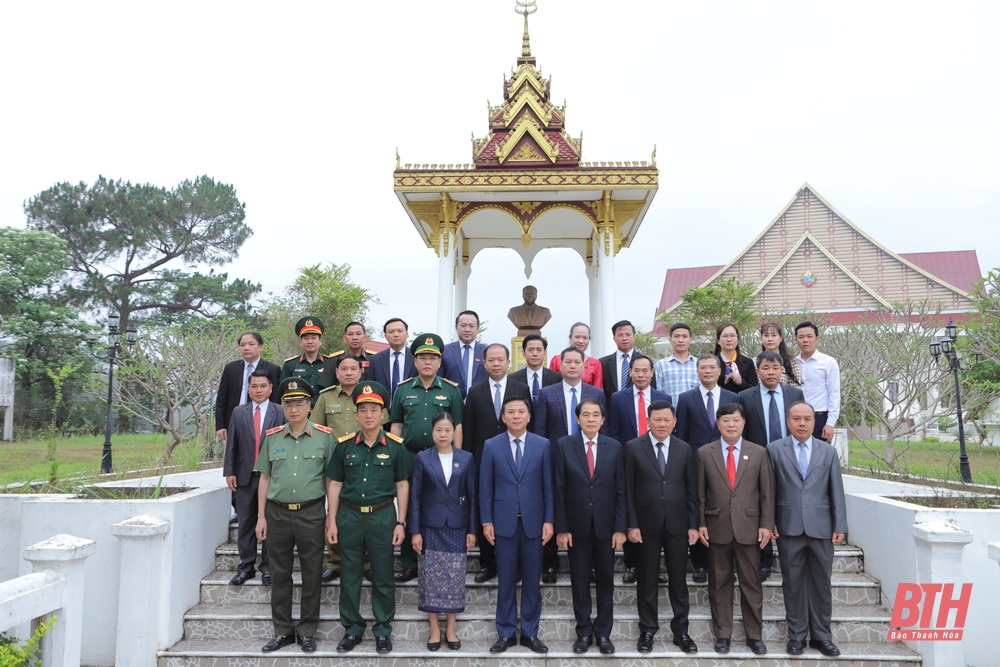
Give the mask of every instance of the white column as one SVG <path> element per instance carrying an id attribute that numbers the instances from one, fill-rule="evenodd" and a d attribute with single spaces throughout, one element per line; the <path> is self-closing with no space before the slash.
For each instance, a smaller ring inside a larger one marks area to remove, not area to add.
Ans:
<path id="1" fill-rule="evenodd" d="M 988 557 L 993 560 L 998 562 L 998 565 L 1000 565 L 1000 542 L 987 543 Z"/>
<path id="2" fill-rule="evenodd" d="M 52 628 L 40 643 L 44 664 L 53 667 L 78 667 L 80 663 L 82 640 L 82 623 L 84 611 L 84 570 L 85 560 L 96 552 L 96 541 L 64 534 L 60 534 L 29 547 L 24 551 L 24 558 L 32 564 L 33 572 L 52 570 L 66 583 L 63 592 L 63 607 L 45 616 L 50 617 L 54 614 L 57 618 Z"/>
<path id="3" fill-rule="evenodd" d="M 586 273 L 588 280 L 589 296 L 590 318 L 588 324 L 590 325 L 592 337 L 590 350 L 592 355 L 596 356 L 600 356 L 599 351 L 604 348 L 599 347 L 601 334 L 600 325 L 602 315 L 601 298 L 599 284 L 599 277 L 600 271 L 597 265 L 596 253 L 595 252 L 594 264 L 586 268 Z"/>
<path id="4" fill-rule="evenodd" d="M 450 339 L 449 332 L 454 332 L 453 317 L 454 289 L 455 281 L 455 259 L 456 255 L 455 238 L 447 229 L 442 231 L 438 241 L 439 267 L 438 302 L 436 333 L 442 337 L 447 343 Z"/>
<path id="5" fill-rule="evenodd" d="M 159 647 L 159 612 L 165 602 L 160 595 L 160 573 L 163 568 L 163 551 L 164 538 L 170 529 L 170 522 L 152 516 L 139 515 L 113 525 L 111 531 L 121 542 L 117 632 L 115 660 L 117 664 L 141 667 L 154 667 L 157 663 L 156 651 Z"/>
<path id="6" fill-rule="evenodd" d="M 602 333 L 601 342 L 610 338 L 610 329 L 617 316 L 613 234 L 610 230 L 606 230 L 599 239 L 600 275 L 601 310 L 602 317 L 600 323 L 600 328 Z M 594 353 L 603 355 L 612 351 L 602 346 Z M 605 240 L 607 240 L 607 252 L 605 252 Z"/>
<path id="7" fill-rule="evenodd" d="M 464 265 L 460 260 L 456 260 L 457 269 L 456 270 L 456 276 L 454 306 L 454 312 L 458 313 L 464 310 L 468 309 L 468 282 L 471 272 L 471 267 Z"/>
<path id="8" fill-rule="evenodd" d="M 960 592 L 962 582 L 962 553 L 966 545 L 972 541 L 973 533 L 944 520 L 913 524 L 917 555 L 917 583 L 956 584 L 955 596 Z M 929 667 L 944 667 L 967 664 L 961 641 L 917 641 L 908 644 L 922 654 L 923 664 Z"/>

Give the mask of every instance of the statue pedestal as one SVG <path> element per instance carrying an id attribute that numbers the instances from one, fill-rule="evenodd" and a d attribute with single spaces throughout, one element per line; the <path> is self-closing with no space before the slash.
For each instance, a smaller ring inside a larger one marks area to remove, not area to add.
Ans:
<path id="1" fill-rule="evenodd" d="M 518 336 L 511 339 L 511 366 L 509 372 L 513 372 L 525 367 L 526 366 L 526 362 L 522 348 L 523 336 Z"/>

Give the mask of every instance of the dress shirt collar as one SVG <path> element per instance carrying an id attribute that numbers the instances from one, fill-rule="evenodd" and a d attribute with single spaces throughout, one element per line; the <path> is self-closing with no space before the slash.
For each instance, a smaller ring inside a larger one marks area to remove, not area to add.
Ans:
<path id="1" fill-rule="evenodd" d="M 742 447 L 742 436 L 732 446 L 735 446 L 734 455 L 738 460 Z M 724 458 L 728 455 L 728 447 L 731 445 L 724 440 L 720 439 L 720 441 Z"/>
<path id="2" fill-rule="evenodd" d="M 770 390 L 769 390 L 762 384 L 758 384 L 762 398 L 763 399 L 767 399 Z M 778 397 L 783 397 L 782 385 L 779 383 L 773 390 Z"/>

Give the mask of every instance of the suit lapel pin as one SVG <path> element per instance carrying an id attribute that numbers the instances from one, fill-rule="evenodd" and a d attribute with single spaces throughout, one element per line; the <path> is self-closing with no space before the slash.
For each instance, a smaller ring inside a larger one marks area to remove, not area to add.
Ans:
<path id="1" fill-rule="evenodd" d="M 744 455 L 743 458 L 744 460 L 748 460 L 749 459 L 748 455 Z"/>

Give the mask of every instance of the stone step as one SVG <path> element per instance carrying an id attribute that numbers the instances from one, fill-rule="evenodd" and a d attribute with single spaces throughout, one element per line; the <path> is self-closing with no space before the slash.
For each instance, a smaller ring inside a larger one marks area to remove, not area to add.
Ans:
<path id="1" fill-rule="evenodd" d="M 271 586 L 262 586 L 259 574 L 241 586 L 232 586 L 228 584 L 234 573 L 225 571 L 215 571 L 201 581 L 201 602 L 219 604 L 255 602 L 270 603 Z M 866 574 L 837 572 L 832 575 L 833 603 L 848 605 L 881 605 L 880 585 Z M 476 583 L 471 572 L 466 579 L 466 604 L 496 604 L 497 596 L 496 579 L 483 583 Z M 560 575 L 558 583 L 541 585 L 544 605 L 573 605 L 569 575 Z M 616 577 L 614 596 L 615 605 L 634 609 L 636 605 L 636 585 L 621 584 L 621 577 Z M 397 607 L 417 608 L 417 581 L 396 584 Z M 763 584 L 764 604 L 783 604 L 780 573 L 775 573 Z M 693 583 L 688 577 L 688 586 L 692 604 L 708 604 L 708 584 Z M 339 581 L 323 584 L 322 603 L 336 605 L 339 599 L 340 590 Z M 298 573 L 293 573 L 293 600 L 298 603 L 301 593 L 301 578 Z M 362 606 L 370 605 L 371 585 L 363 581 L 362 592 Z M 659 589 L 660 605 L 669 607 L 667 587 L 662 584 Z"/>
<path id="2" fill-rule="evenodd" d="M 265 641 L 273 635 L 270 605 L 263 603 L 201 603 L 189 610 L 184 619 L 184 639 L 256 639 Z M 834 642 L 884 642 L 891 614 L 880 606 L 858 605 L 833 605 L 832 628 Z M 463 641 L 478 642 L 485 648 L 496 638 L 495 623 L 495 608 L 490 605 L 467 605 L 466 610 L 459 615 L 459 636 Z M 546 642 L 571 641 L 576 635 L 572 607 L 561 605 L 554 607 L 543 607 L 540 635 Z M 398 608 L 393 625 L 393 636 L 402 639 L 425 640 L 427 631 L 427 615 L 412 608 Z M 770 604 L 763 607 L 764 641 L 784 642 L 786 635 L 784 607 Z M 637 612 L 633 609 L 616 609 L 612 639 L 633 643 L 639 635 Z M 711 642 L 709 606 L 692 604 L 690 614 L 690 634 L 697 642 Z M 317 640 L 331 640 L 342 635 L 337 604 L 322 605 Z M 734 642 L 742 642 L 745 638 L 738 606 L 733 637 Z M 668 606 L 660 608 L 662 622 L 667 628 L 670 611 Z"/>
<path id="3" fill-rule="evenodd" d="M 833 572 L 858 573 L 864 572 L 863 550 L 850 545 L 836 546 L 833 567 Z M 224 571 L 235 571 L 240 561 L 237 547 L 235 543 L 226 543 L 216 548 L 216 569 Z M 467 571 L 474 572 L 479 569 L 478 559 L 479 555 L 478 548 L 474 548 L 468 553 L 467 566 Z M 620 550 L 615 553 L 615 572 L 624 572 L 623 556 Z M 567 556 L 565 551 L 560 551 L 560 571 L 568 573 L 569 569 Z M 780 570 L 780 552 L 775 558 L 775 570 Z M 398 559 L 399 552 L 397 547 L 394 551 Z M 297 558 L 293 568 L 298 569 Z"/>
<path id="4" fill-rule="evenodd" d="M 637 653 L 633 641 L 616 640 L 616 654 L 603 657 L 593 646 L 586 655 L 572 654 L 570 643 L 546 640 L 550 650 L 545 656 L 539 656 L 520 646 L 509 649 L 501 657 L 490 655 L 486 642 L 465 642 L 459 651 L 451 651 L 444 647 L 433 653 L 426 650 L 425 639 L 409 640 L 393 636 L 393 652 L 385 655 L 376 654 L 371 634 L 366 634 L 364 642 L 348 654 L 336 654 L 335 647 L 341 635 L 338 631 L 334 639 L 317 641 L 318 648 L 315 653 L 305 654 L 295 645 L 270 654 L 262 654 L 259 649 L 267 639 L 183 640 L 169 650 L 158 652 L 158 667 L 322 667 L 334 664 L 340 667 L 414 667 L 418 665 L 433 665 L 437 667 L 453 667 L 517 665 L 521 667 L 544 667 L 562 664 L 576 666 L 680 667 L 698 665 L 738 664 L 742 667 L 787 667 L 791 662 L 817 667 L 896 667 L 920 664 L 920 657 L 900 642 L 864 643 L 838 642 L 842 654 L 837 658 L 827 658 L 809 647 L 801 656 L 790 656 L 784 652 L 784 640 L 770 642 L 767 656 L 756 657 L 741 642 L 733 644 L 731 653 L 724 658 L 714 653 L 710 642 L 701 642 L 699 654 L 684 654 L 671 644 L 669 633 L 657 635 L 652 654 Z"/>

